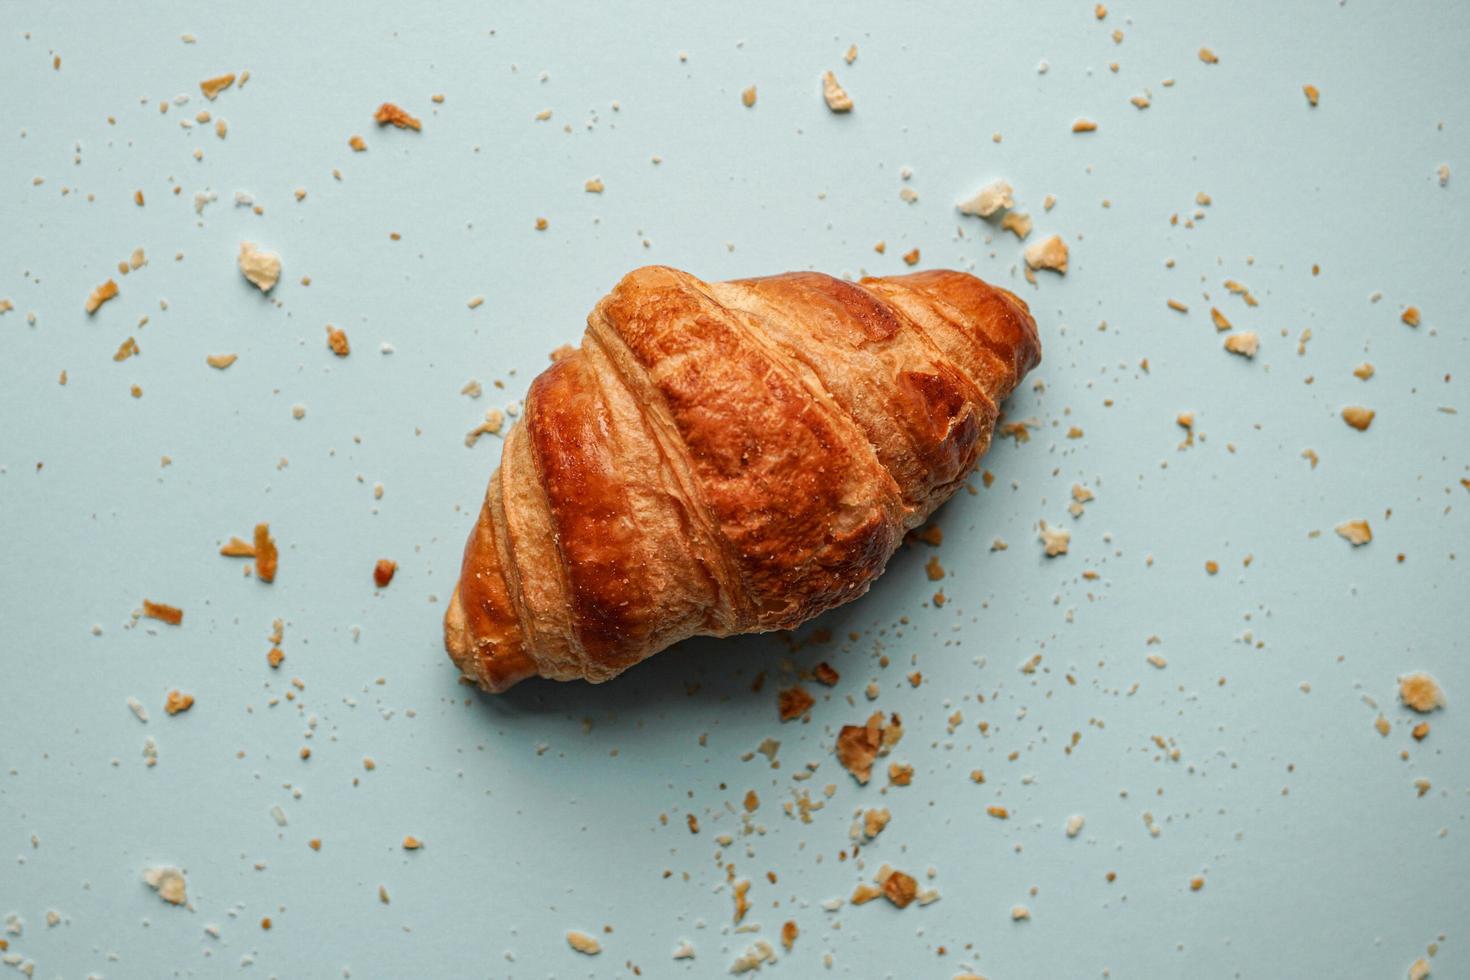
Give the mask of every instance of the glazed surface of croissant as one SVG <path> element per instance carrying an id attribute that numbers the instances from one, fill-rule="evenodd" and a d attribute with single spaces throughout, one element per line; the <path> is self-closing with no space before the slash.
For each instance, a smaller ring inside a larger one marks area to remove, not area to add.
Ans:
<path id="1" fill-rule="evenodd" d="M 810 272 L 710 284 L 673 268 L 650 266 L 630 272 L 593 310 L 580 348 L 559 359 L 531 383 L 522 420 L 511 429 L 464 553 L 461 578 L 445 617 L 446 648 L 465 676 L 498 692 L 529 676 L 604 681 L 682 638 L 791 628 L 866 591 L 903 539 L 958 488 L 989 444 L 1000 402 L 1041 358 L 1035 325 L 1023 300 L 967 274 L 943 270 L 850 282 Z"/>

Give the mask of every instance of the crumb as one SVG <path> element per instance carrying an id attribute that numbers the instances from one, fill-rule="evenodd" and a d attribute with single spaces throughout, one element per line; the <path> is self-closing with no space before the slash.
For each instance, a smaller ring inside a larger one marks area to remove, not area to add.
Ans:
<path id="1" fill-rule="evenodd" d="M 1084 133 L 1095 132 L 1098 128 L 1098 124 L 1094 121 L 1083 118 L 1079 118 L 1072 123 L 1071 131 L 1074 133 Z"/>
<path id="2" fill-rule="evenodd" d="M 269 534 L 269 527 L 267 523 L 258 523 L 254 530 L 254 556 L 256 560 L 256 577 L 261 581 L 267 583 L 273 582 L 277 569 L 278 561 L 278 552 L 274 541 Z"/>
<path id="3" fill-rule="evenodd" d="M 157 603 L 144 599 L 142 603 L 144 616 L 172 625 L 180 625 L 184 615 L 181 609 L 167 604 Z"/>
<path id="4" fill-rule="evenodd" d="M 1358 378 L 1365 381 L 1371 378 L 1375 373 L 1375 368 L 1371 363 L 1365 362 L 1353 370 L 1353 375 Z"/>
<path id="5" fill-rule="evenodd" d="M 1206 64 L 1217 64 L 1219 60 L 1215 53 L 1209 47 L 1200 47 L 1198 54 L 1199 60 Z"/>
<path id="6" fill-rule="evenodd" d="M 957 204 L 958 210 L 964 214 L 987 218 L 1002 210 L 1014 207 L 1013 190 L 1008 182 L 998 179 L 987 185 L 970 198 Z"/>
<path id="7" fill-rule="evenodd" d="M 1245 331 L 1225 337 L 1224 349 L 1229 352 L 1250 359 L 1254 358 L 1259 349 L 1259 337 L 1254 331 Z"/>
<path id="8" fill-rule="evenodd" d="M 902 727 L 897 715 L 893 714 L 890 725 L 884 724 L 883 712 L 874 713 L 862 726 L 844 725 L 840 730 L 836 746 L 836 754 L 839 762 L 861 784 L 866 784 L 870 779 L 873 762 L 879 753 L 895 744 L 902 735 Z"/>
<path id="9" fill-rule="evenodd" d="M 780 934 L 780 938 L 783 948 L 789 953 L 792 949 L 795 942 L 799 935 L 799 931 L 796 922 L 789 920 L 782 924 Z"/>
<path id="10" fill-rule="evenodd" d="M 144 705 L 135 697 L 130 696 L 126 699 L 126 703 L 129 709 L 141 723 L 147 724 L 149 720 L 149 715 Z"/>
<path id="11" fill-rule="evenodd" d="M 748 108 L 752 107 L 756 104 L 757 98 L 757 90 L 755 85 L 752 85 L 741 92 L 741 100 L 743 105 Z"/>
<path id="12" fill-rule="evenodd" d="M 165 706 L 166 713 L 171 716 L 186 712 L 193 706 L 195 699 L 192 695 L 182 693 L 176 689 L 169 692 L 166 699 Z"/>
<path id="13" fill-rule="evenodd" d="M 380 884 L 378 887 L 378 897 L 381 903 L 386 905 L 391 903 L 391 898 L 385 885 Z"/>
<path id="14" fill-rule="evenodd" d="M 1204 563 L 1204 567 L 1207 573 L 1212 576 L 1217 574 L 1219 570 L 1218 562 L 1212 560 L 1208 560 Z"/>
<path id="15" fill-rule="evenodd" d="M 778 709 L 780 720 L 784 722 L 796 719 L 806 714 L 815 702 L 813 697 L 803 687 L 795 686 L 778 692 Z"/>
<path id="16" fill-rule="evenodd" d="M 595 937 L 579 931 L 568 930 L 565 937 L 568 944 L 573 950 L 588 956 L 599 954 L 602 950 L 600 943 Z"/>
<path id="17" fill-rule="evenodd" d="M 349 147 L 355 152 L 363 152 L 367 150 L 367 145 L 361 135 L 354 135 L 349 138 Z"/>
<path id="18" fill-rule="evenodd" d="M 1430 730 L 1430 726 L 1428 722 L 1419 722 L 1411 729 L 1411 736 L 1417 741 L 1421 741 L 1428 736 Z"/>
<path id="19" fill-rule="evenodd" d="M 241 242 L 237 261 L 241 272 L 247 280 L 260 289 L 262 293 L 268 293 L 278 282 L 281 271 L 281 262 L 279 256 L 274 253 L 258 250 L 254 244 L 249 242 Z"/>
<path id="20" fill-rule="evenodd" d="M 584 190 L 588 193 L 595 193 L 600 194 L 604 192 L 605 186 L 602 180 L 597 176 L 586 181 L 584 185 Z"/>
<path id="21" fill-rule="evenodd" d="M 1387 737 L 1391 732 L 1391 724 L 1386 717 L 1380 714 L 1375 720 L 1374 725 L 1375 730 L 1383 737 Z"/>
<path id="22" fill-rule="evenodd" d="M 1373 540 L 1371 530 L 1367 520 L 1352 520 L 1337 525 L 1335 529 L 1336 533 L 1349 542 L 1355 547 L 1367 544 Z"/>
<path id="23" fill-rule="evenodd" d="M 1034 243 L 1024 250 L 1024 259 L 1029 269 L 1047 269 L 1064 275 L 1067 271 L 1069 256 L 1068 247 L 1059 235 L 1054 235 L 1047 239 Z"/>
<path id="24" fill-rule="evenodd" d="M 1085 825 L 1085 818 L 1079 814 L 1074 814 L 1067 819 L 1065 827 L 1065 833 L 1068 838 L 1075 838 L 1080 834 Z"/>
<path id="25" fill-rule="evenodd" d="M 467 308 L 472 309 L 478 309 L 485 301 L 483 296 L 477 295 L 467 301 Z"/>
<path id="26" fill-rule="evenodd" d="M 1029 215 L 1015 211 L 1011 211 L 1004 215 L 1001 221 L 1001 226 L 1003 230 L 1011 231 L 1020 240 L 1024 240 L 1030 233 L 1032 229 L 1032 220 Z"/>
<path id="27" fill-rule="evenodd" d="M 863 836 L 870 841 L 878 836 L 891 820 L 891 814 L 887 808 L 874 808 L 866 811 L 863 818 Z"/>
<path id="28" fill-rule="evenodd" d="M 535 230 L 540 231 L 548 230 L 549 224 L 547 217 L 539 217 L 535 219 L 534 226 Z"/>
<path id="29" fill-rule="evenodd" d="M 1006 807 L 996 805 L 991 805 L 986 808 L 987 815 L 1000 820 L 1005 820 L 1009 819 L 1009 813 Z"/>
<path id="30" fill-rule="evenodd" d="M 183 905 L 187 901 L 185 877 L 179 869 L 165 866 L 146 869 L 143 873 L 143 881 L 156 892 L 161 900 L 173 905 Z"/>
<path id="31" fill-rule="evenodd" d="M 1230 322 L 1218 308 L 1212 307 L 1210 312 L 1213 324 L 1218 331 L 1226 331 L 1231 329 L 1232 325 Z"/>
<path id="32" fill-rule="evenodd" d="M 902 258 L 905 263 L 910 266 L 916 265 L 920 259 L 920 250 L 916 247 L 903 255 Z"/>
<path id="33" fill-rule="evenodd" d="M 1364 431 L 1368 429 L 1373 421 L 1376 414 L 1373 410 L 1360 406 L 1350 406 L 1342 409 L 1341 416 L 1347 425 L 1359 431 Z"/>
<path id="34" fill-rule="evenodd" d="M 222 92 L 233 85 L 237 77 L 235 73 L 227 73 L 204 80 L 199 83 L 199 88 L 206 98 L 212 101 Z"/>
<path id="35" fill-rule="evenodd" d="M 903 763 L 891 763 L 888 768 L 888 773 L 890 784 L 901 787 L 912 785 L 914 769 L 911 764 Z"/>
<path id="36" fill-rule="evenodd" d="M 1408 974 L 1408 980 L 1426 980 L 1431 974 L 1431 968 L 1429 963 L 1423 958 L 1418 958 L 1411 965 Z"/>
<path id="37" fill-rule="evenodd" d="M 1068 553 L 1070 538 L 1070 531 L 1064 528 L 1052 528 L 1044 521 L 1040 521 L 1039 526 L 1039 536 L 1044 545 L 1046 557 L 1054 557 Z"/>
<path id="38" fill-rule="evenodd" d="M 220 555 L 228 557 L 255 557 L 254 545 L 239 538 L 232 536 L 226 544 L 220 547 Z"/>
<path id="39" fill-rule="evenodd" d="M 1023 921 L 1028 920 L 1032 917 L 1029 908 L 1023 905 L 1016 905 L 1011 908 L 1010 915 L 1012 921 Z"/>
<path id="40" fill-rule="evenodd" d="M 1205 882 L 1203 876 L 1196 876 L 1191 878 L 1189 884 L 1191 891 L 1200 891 L 1204 886 Z"/>
<path id="41" fill-rule="evenodd" d="M 835 686 L 838 682 L 840 678 L 840 674 L 826 662 L 824 661 L 817 664 L 813 669 L 812 675 L 814 679 L 826 686 L 831 687 Z"/>
<path id="42" fill-rule="evenodd" d="M 1320 97 L 1320 90 L 1314 85 L 1310 84 L 1306 84 L 1301 88 L 1310 106 L 1314 107 L 1318 106 Z"/>
<path id="43" fill-rule="evenodd" d="M 350 345 L 345 331 L 328 324 L 326 328 L 328 348 L 338 357 L 347 357 L 350 353 Z"/>
<path id="44" fill-rule="evenodd" d="M 386 558 L 377 560 L 373 572 L 374 581 L 379 588 L 386 588 L 392 581 L 396 571 L 397 562 Z"/>
<path id="45" fill-rule="evenodd" d="M 374 119 L 380 127 L 390 124 L 400 129 L 411 129 L 417 131 L 421 130 L 421 121 L 393 103 L 385 102 L 375 112 Z"/>
<path id="46" fill-rule="evenodd" d="M 914 878 L 901 871 L 893 871 L 882 884 L 882 892 L 884 897 L 897 908 L 905 908 L 914 901 L 917 895 L 917 883 Z"/>
<path id="47" fill-rule="evenodd" d="M 119 289 L 114 280 L 109 279 L 102 284 L 95 288 L 88 297 L 85 304 L 85 310 L 88 315 L 95 314 L 103 304 L 116 297 L 119 293 Z"/>
<path id="48" fill-rule="evenodd" d="M 853 108 L 853 102 L 849 95 L 840 85 L 833 71 L 827 71 L 823 77 L 823 95 L 829 110 L 835 113 L 843 113 L 850 112 Z"/>
<path id="49" fill-rule="evenodd" d="M 844 59 L 847 64 L 850 65 L 857 59 L 858 51 L 856 44 L 852 44 L 844 55 Z"/>
<path id="50" fill-rule="evenodd" d="M 1443 692 L 1436 680 L 1427 673 L 1417 672 L 1399 678 L 1399 695 L 1402 702 L 1408 707 L 1418 713 L 1429 713 L 1444 706 L 1446 702 Z"/>
<path id="51" fill-rule="evenodd" d="M 402 841 L 402 848 L 405 850 L 415 851 L 421 849 L 423 845 L 419 839 L 411 835 L 406 835 Z"/>

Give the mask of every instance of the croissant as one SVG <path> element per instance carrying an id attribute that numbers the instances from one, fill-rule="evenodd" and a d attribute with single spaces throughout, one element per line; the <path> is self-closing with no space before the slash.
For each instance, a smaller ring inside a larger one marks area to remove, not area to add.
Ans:
<path id="1" fill-rule="evenodd" d="M 497 693 L 530 676 L 603 682 L 685 637 L 789 629 L 865 593 L 904 538 L 957 490 L 989 444 L 1000 403 L 1041 358 L 1035 323 L 1022 299 L 962 272 L 937 270 L 850 282 L 809 271 L 711 284 L 674 268 L 651 266 L 630 272 L 593 308 L 580 348 L 558 357 L 530 386 L 522 420 L 510 430 L 465 549 L 460 579 L 445 616 L 446 651 L 466 677 Z"/>

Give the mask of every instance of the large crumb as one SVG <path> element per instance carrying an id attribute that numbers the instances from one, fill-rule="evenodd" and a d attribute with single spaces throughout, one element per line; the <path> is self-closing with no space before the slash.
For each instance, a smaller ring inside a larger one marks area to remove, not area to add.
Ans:
<path id="1" fill-rule="evenodd" d="M 167 866 L 147 868 L 143 873 L 143 881 L 156 892 L 161 900 L 173 905 L 184 905 L 187 900 L 185 877 L 179 869 Z"/>
<path id="2" fill-rule="evenodd" d="M 184 614 L 182 610 L 174 606 L 143 599 L 143 613 L 146 617 L 164 622 L 171 625 L 180 625 Z"/>
<path id="3" fill-rule="evenodd" d="M 896 713 L 886 725 L 883 714 L 879 711 L 874 713 L 865 724 L 860 726 L 846 725 L 841 728 L 836 745 L 836 753 L 839 763 L 851 773 L 860 784 L 866 784 L 871 777 L 872 766 L 878 754 L 895 744 L 902 735 L 902 725 Z"/>
<path id="4" fill-rule="evenodd" d="M 1068 529 L 1050 526 L 1043 520 L 1039 524 L 1039 536 L 1044 546 L 1046 557 L 1054 557 L 1068 553 L 1071 533 Z"/>
<path id="5" fill-rule="evenodd" d="M 1399 697 L 1406 706 L 1419 713 L 1428 713 L 1443 707 L 1446 702 L 1442 689 L 1433 677 L 1423 672 L 1415 672 L 1399 678 Z"/>
<path id="6" fill-rule="evenodd" d="M 834 73 L 829 70 L 823 75 L 823 95 L 829 109 L 835 113 L 845 113 L 851 111 L 854 103 L 848 94 L 840 85 Z"/>
<path id="7" fill-rule="evenodd" d="M 375 112 L 374 119 L 381 126 L 392 125 L 401 129 L 421 130 L 421 121 L 393 103 L 385 102 Z"/>
<path id="8" fill-rule="evenodd" d="M 1058 234 L 1028 246 L 1024 252 L 1024 260 L 1030 269 L 1046 269 L 1062 274 L 1067 272 L 1069 256 L 1068 246 Z"/>
<path id="9" fill-rule="evenodd" d="M 912 903 L 917 896 L 917 883 L 914 878 L 903 872 L 895 870 L 889 874 L 882 884 L 882 891 L 885 898 L 895 906 L 901 909 Z"/>
<path id="10" fill-rule="evenodd" d="M 1368 521 L 1364 520 L 1352 520 L 1337 525 L 1335 529 L 1337 534 L 1355 546 L 1360 546 L 1371 542 L 1373 537 Z"/>
<path id="11" fill-rule="evenodd" d="M 247 280 L 259 288 L 262 293 L 268 293 L 278 282 L 281 271 L 281 262 L 279 256 L 273 253 L 257 249 L 252 242 L 242 242 L 239 249 L 238 262 L 241 272 Z"/>
<path id="12" fill-rule="evenodd" d="M 780 720 L 784 722 L 799 718 L 806 714 L 815 702 L 811 694 L 799 686 L 795 686 L 778 692 L 778 709 Z"/>
<path id="13" fill-rule="evenodd" d="M 973 196 L 957 204 L 958 210 L 964 214 L 988 218 L 1000 211 L 1014 206 L 1013 189 L 1007 181 L 998 179 L 985 186 Z"/>
<path id="14" fill-rule="evenodd" d="M 1249 359 L 1254 357 L 1259 349 L 1259 336 L 1253 331 L 1245 331 L 1227 336 L 1224 342 L 1224 349 L 1229 352 Z"/>

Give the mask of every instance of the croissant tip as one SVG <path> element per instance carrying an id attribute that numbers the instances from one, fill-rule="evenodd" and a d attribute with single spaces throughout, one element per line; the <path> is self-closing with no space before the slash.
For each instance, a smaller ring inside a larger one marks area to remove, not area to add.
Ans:
<path id="1" fill-rule="evenodd" d="M 521 681 L 537 674 L 535 662 L 523 652 L 486 650 L 472 641 L 459 588 L 457 585 L 444 616 L 445 650 L 462 675 L 487 692 L 502 693 Z"/>

